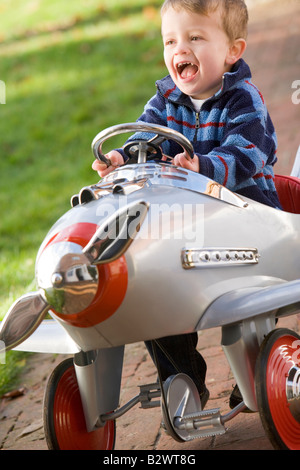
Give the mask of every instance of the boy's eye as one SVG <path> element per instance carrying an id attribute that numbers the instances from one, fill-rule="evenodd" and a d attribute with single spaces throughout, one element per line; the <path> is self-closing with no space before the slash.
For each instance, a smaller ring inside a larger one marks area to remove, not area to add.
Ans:
<path id="1" fill-rule="evenodd" d="M 166 43 L 165 44 L 166 46 L 174 44 L 175 41 L 173 40 L 168 40 L 164 42 Z"/>
<path id="2" fill-rule="evenodd" d="M 192 36 L 191 40 L 194 41 L 201 40 L 202 39 L 201 36 Z"/>

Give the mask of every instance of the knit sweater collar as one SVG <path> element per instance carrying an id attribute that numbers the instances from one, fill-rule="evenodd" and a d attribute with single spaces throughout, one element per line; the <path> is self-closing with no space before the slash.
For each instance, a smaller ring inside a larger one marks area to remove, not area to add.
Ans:
<path id="1" fill-rule="evenodd" d="M 246 62 L 241 58 L 234 66 L 230 72 L 226 72 L 223 77 L 222 87 L 209 99 L 214 99 L 218 98 L 232 88 L 238 81 L 247 79 L 251 79 L 251 74 L 250 69 Z M 180 90 L 174 83 L 170 75 L 168 75 L 160 80 L 156 81 L 156 86 L 159 92 L 167 99 L 177 104 L 184 105 L 189 107 L 193 107 L 191 101 L 189 97 L 180 91 Z"/>

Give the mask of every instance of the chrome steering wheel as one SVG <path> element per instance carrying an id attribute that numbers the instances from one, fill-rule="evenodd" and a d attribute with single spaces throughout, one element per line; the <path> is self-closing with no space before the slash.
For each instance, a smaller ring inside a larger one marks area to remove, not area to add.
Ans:
<path id="1" fill-rule="evenodd" d="M 131 132 L 145 132 L 155 134 L 154 137 L 148 140 L 136 140 L 130 142 L 124 146 L 124 150 L 128 157 L 135 159 L 139 163 L 143 163 L 154 158 L 162 158 L 161 150 L 159 146 L 166 140 L 172 140 L 178 144 L 187 152 L 188 155 L 192 160 L 194 153 L 193 147 L 189 140 L 180 133 L 167 127 L 149 123 L 139 122 L 129 123 L 113 126 L 106 129 L 97 134 L 92 143 L 92 148 L 95 158 L 109 166 L 112 165 L 110 161 L 102 152 L 102 147 L 105 141 L 120 134 Z M 166 157 L 169 159 L 173 159 L 173 157 Z"/>

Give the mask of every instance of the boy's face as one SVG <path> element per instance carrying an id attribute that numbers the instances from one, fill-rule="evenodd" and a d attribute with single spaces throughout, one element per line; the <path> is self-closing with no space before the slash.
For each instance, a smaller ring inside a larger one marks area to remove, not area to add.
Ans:
<path id="1" fill-rule="evenodd" d="M 162 17 L 162 34 L 164 45 L 164 59 L 169 72 L 174 82 L 182 92 L 196 99 L 205 99 L 211 96 L 220 89 L 222 82 L 222 77 L 225 72 L 230 70 L 232 66 L 229 62 L 228 58 L 230 47 L 229 40 L 221 25 L 220 13 L 217 11 L 207 16 L 189 12 L 182 9 L 177 11 L 169 7 Z"/>

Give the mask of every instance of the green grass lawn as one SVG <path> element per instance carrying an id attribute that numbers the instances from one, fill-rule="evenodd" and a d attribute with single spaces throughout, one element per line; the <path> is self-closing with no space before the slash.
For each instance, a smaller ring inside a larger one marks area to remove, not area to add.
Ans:
<path id="1" fill-rule="evenodd" d="M 2 0 L 0 6 L 0 80 L 5 83 L 6 103 L 0 105 L 0 132 L 1 144 L 0 173 L 0 320 L 4 316 L 15 299 L 27 292 L 36 289 L 34 277 L 35 259 L 40 244 L 53 223 L 70 207 L 70 197 L 84 186 L 97 182 L 98 176 L 91 168 L 92 160 L 91 143 L 95 135 L 104 128 L 120 123 L 135 121 L 142 112 L 144 104 L 155 92 L 155 80 L 167 73 L 162 58 L 162 44 L 160 34 L 160 0 L 74 0 L 66 2 L 59 0 Z M 9 367 L 0 366 L 0 372 L 5 370 L 4 384 L 10 383 Z M 111 148 L 121 145 L 121 141 L 112 140 Z M 19 355 L 13 352 L 14 357 L 19 361 Z"/>

